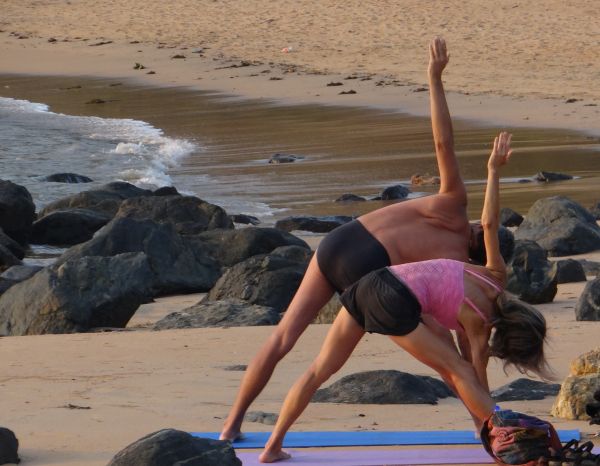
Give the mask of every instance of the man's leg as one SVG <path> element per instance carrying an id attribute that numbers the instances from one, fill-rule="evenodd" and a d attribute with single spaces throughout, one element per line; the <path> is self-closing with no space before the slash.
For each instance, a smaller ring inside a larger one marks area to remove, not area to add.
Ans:
<path id="1" fill-rule="evenodd" d="M 289 458 L 289 454 L 282 450 L 283 439 L 288 430 L 305 409 L 315 392 L 320 386 L 343 366 L 364 334 L 363 330 L 345 308 L 342 308 L 329 331 L 319 354 L 309 368 L 297 381 L 288 393 L 284 402 L 276 425 L 265 447 L 265 451 L 259 456 L 260 462 L 272 462 Z"/>
<path id="2" fill-rule="evenodd" d="M 277 327 L 249 365 L 242 380 L 238 394 L 227 418 L 220 436 L 220 439 L 233 440 L 240 434 L 243 418 L 248 408 L 265 387 L 273 373 L 277 364 L 292 348 L 302 333 L 315 318 L 319 311 L 332 297 L 334 290 L 320 270 L 316 258 L 316 253 L 311 260 L 304 277 L 293 299 Z"/>
<path id="3" fill-rule="evenodd" d="M 489 393 L 482 387 L 472 365 L 461 357 L 457 351 L 446 341 L 440 338 L 424 324 L 420 323 L 416 329 L 407 335 L 403 336 L 389 336 L 393 341 L 420 361 L 437 371 L 444 380 L 448 380 L 471 414 L 476 417 L 478 430 L 484 420 L 492 414 L 495 404 Z"/>

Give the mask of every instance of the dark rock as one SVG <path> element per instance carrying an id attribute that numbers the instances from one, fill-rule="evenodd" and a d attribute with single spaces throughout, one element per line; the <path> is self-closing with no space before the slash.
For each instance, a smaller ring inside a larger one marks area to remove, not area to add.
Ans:
<path id="1" fill-rule="evenodd" d="M 324 216 L 320 217 L 302 216 L 292 216 L 276 221 L 275 228 L 289 232 L 299 230 L 320 233 L 326 233 L 354 219 L 353 217 L 345 216 Z"/>
<path id="2" fill-rule="evenodd" d="M 557 291 L 557 267 L 556 263 L 552 263 L 547 260 L 547 252 L 535 242 L 531 241 L 517 241 L 512 261 L 508 264 L 507 271 L 508 279 L 506 289 L 515 294 L 521 299 L 532 304 L 538 304 L 552 302 Z"/>
<path id="3" fill-rule="evenodd" d="M 16 257 L 15 257 L 9 249 L 1 245 L 0 246 L 0 272 L 5 270 L 13 266 L 17 265 L 21 265 L 23 263 Z"/>
<path id="4" fill-rule="evenodd" d="M 164 196 L 179 195 L 179 193 L 175 187 L 171 186 L 167 186 L 156 189 L 153 193 L 154 196 Z"/>
<path id="5" fill-rule="evenodd" d="M 249 215 L 243 214 L 232 214 L 234 215 L 230 215 L 230 217 L 234 223 L 244 224 L 248 224 L 257 225 L 261 223 L 259 219 L 257 217 Z"/>
<path id="6" fill-rule="evenodd" d="M 204 301 L 180 311 L 172 313 L 157 322 L 152 329 L 156 330 L 213 327 L 234 327 L 249 326 L 276 325 L 280 319 L 280 314 L 272 308 L 248 303 L 240 300 L 229 299 L 220 301 Z"/>
<path id="7" fill-rule="evenodd" d="M 278 419 L 278 414 L 272 413 L 268 413 L 260 411 L 252 411 L 247 413 L 244 417 L 244 421 L 251 422 L 259 423 L 267 425 L 275 425 Z"/>
<path id="8" fill-rule="evenodd" d="M 304 159 L 304 156 L 291 154 L 280 153 L 276 153 L 270 157 L 268 163 L 272 164 L 291 163 L 295 162 L 295 161 Z"/>
<path id="9" fill-rule="evenodd" d="M 318 324 L 328 324 L 333 323 L 342 306 L 341 302 L 337 293 L 335 293 L 329 301 L 329 302 L 324 305 L 319 312 L 313 323 Z"/>
<path id="10" fill-rule="evenodd" d="M 591 207 L 590 208 L 589 210 L 596 220 L 600 220 L 600 202 L 597 202 L 596 204 Z"/>
<path id="11" fill-rule="evenodd" d="M 35 207 L 31 195 L 25 187 L 15 184 L 10 181 L 0 180 L 0 227 L 6 235 L 22 245 L 28 242 L 31 231 L 32 225 L 36 218 L 35 211 Z"/>
<path id="12" fill-rule="evenodd" d="M 0 246 L 4 246 L 13 255 L 18 259 L 23 259 L 25 255 L 25 250 L 20 244 L 4 233 L 0 227 Z"/>
<path id="13" fill-rule="evenodd" d="M 335 202 L 344 202 L 342 203 L 351 202 L 365 202 L 366 200 L 365 198 L 360 196 L 349 193 L 347 193 L 340 196 L 340 197 L 335 200 Z"/>
<path id="14" fill-rule="evenodd" d="M 559 284 L 564 283 L 569 283 L 586 281 L 586 275 L 583 266 L 577 260 L 571 259 L 557 261 L 557 279 Z"/>
<path id="15" fill-rule="evenodd" d="M 536 241 L 552 256 L 560 256 L 584 253 L 600 249 L 600 229 L 590 212 L 570 199 L 560 196 L 541 199 L 535 202 L 527 214 L 524 221 L 515 232 L 515 238 L 519 239 Z"/>
<path id="16" fill-rule="evenodd" d="M 350 95 L 357 94 L 357 92 L 355 90 L 351 89 L 352 90 L 344 91 L 339 92 L 339 95 Z"/>
<path id="17" fill-rule="evenodd" d="M 418 376 L 394 370 L 375 370 L 348 375 L 326 388 L 317 390 L 311 401 L 318 402 L 349 403 L 356 404 L 437 404 L 438 399 L 454 396 L 450 389 L 442 381 L 426 376 Z"/>
<path id="18" fill-rule="evenodd" d="M 600 277 L 593 280 L 588 282 L 578 300 L 575 310 L 576 320 L 581 321 L 600 321 Z"/>
<path id="19" fill-rule="evenodd" d="M 194 234 L 213 229 L 233 229 L 233 223 L 225 211 L 221 207 L 214 205 L 192 196 L 173 195 L 169 196 L 137 197 L 124 200 L 115 216 L 137 219 L 150 219 L 159 224 L 170 223 L 174 225 L 177 232 L 184 234 Z"/>
<path id="20" fill-rule="evenodd" d="M 83 257 L 45 268 L 34 275 L 29 279 L 13 286 L 0 297 L 0 335 L 29 335 L 51 333 L 69 333 L 85 331 L 95 327 L 124 327 L 141 303 L 148 301 L 149 289 L 153 279 L 153 275 L 147 256 L 141 253 L 136 254 L 124 254 L 113 257 Z"/>
<path id="21" fill-rule="evenodd" d="M 194 437 L 186 432 L 170 429 L 164 429 L 148 435 L 134 442 L 116 454 L 107 466 L 241 466 L 242 462 L 238 459 L 230 442 Z"/>
<path id="22" fill-rule="evenodd" d="M 20 282 L 26 280 L 31 277 L 36 273 L 40 271 L 44 267 L 35 265 L 16 265 L 11 267 L 1 274 L 0 277 L 9 280 L 16 282 Z"/>
<path id="23" fill-rule="evenodd" d="M 507 227 L 519 226 L 523 222 L 524 218 L 520 214 L 513 210 L 509 208 L 501 208 L 499 218 L 500 224 Z"/>
<path id="24" fill-rule="evenodd" d="M 20 459 L 18 455 L 18 448 L 19 444 L 18 440 L 15 435 L 12 431 L 4 427 L 0 427 L 0 465 L 11 463 L 12 464 L 16 464 L 20 463 Z"/>
<path id="25" fill-rule="evenodd" d="M 311 254 L 310 250 L 296 246 L 287 246 L 276 249 L 268 255 L 257 255 L 250 258 L 229 268 L 217 282 L 207 295 L 205 301 L 215 301 L 230 298 L 240 299 L 251 303 L 274 308 L 279 313 L 284 312 L 291 301 L 304 275 Z"/>
<path id="26" fill-rule="evenodd" d="M 289 233 L 273 228 L 259 228 L 250 227 L 237 230 L 210 230 L 188 239 L 204 248 L 208 248 L 212 256 L 216 258 L 223 266 L 228 267 L 243 261 L 254 255 L 271 253 L 274 249 L 283 246 L 296 246 L 310 250 L 308 244 L 301 239 Z"/>
<path id="27" fill-rule="evenodd" d="M 152 281 L 152 296 L 177 293 L 202 292 L 210 289 L 221 274 L 220 265 L 213 259 L 207 246 L 198 242 L 193 242 L 176 233 L 172 225 L 168 224 L 159 225 L 150 220 L 137 220 L 129 218 L 115 218 L 95 234 L 90 241 L 72 247 L 56 260 L 59 264 L 71 259 L 89 256 L 110 256 L 130 252 L 144 252 L 148 257 L 154 277 Z"/>
<path id="28" fill-rule="evenodd" d="M 542 172 L 538 172 L 534 178 L 536 181 L 543 182 L 551 182 L 556 181 L 569 180 L 573 179 L 573 176 L 565 174 L 540 171 Z"/>
<path id="29" fill-rule="evenodd" d="M 582 266 L 587 276 L 588 275 L 600 275 L 600 262 L 591 261 L 584 259 L 579 259 L 578 261 Z"/>
<path id="30" fill-rule="evenodd" d="M 589 402 L 585 407 L 586 414 L 590 417 L 589 424 L 600 424 L 600 389 L 597 389 L 593 395 L 594 401 Z"/>
<path id="31" fill-rule="evenodd" d="M 411 193 L 410 189 L 403 185 L 394 185 L 396 186 L 391 186 L 384 189 L 381 194 L 381 200 L 393 200 L 404 199 Z"/>
<path id="32" fill-rule="evenodd" d="M 505 262 L 507 263 L 512 259 L 515 247 L 515 243 L 514 234 L 507 228 L 503 226 L 500 226 L 497 233 L 499 244 L 500 252 Z M 470 258 L 475 264 L 485 265 L 486 261 L 486 255 L 484 243 L 483 230 L 480 228 L 478 241 L 479 243 L 479 248 L 475 250 L 470 251 Z M 473 223 L 479 223 L 478 221 Z"/>
<path id="33" fill-rule="evenodd" d="M 547 396 L 553 396 L 558 394 L 560 390 L 560 384 L 553 384 L 532 380 L 525 378 L 520 378 L 510 383 L 502 386 L 491 392 L 492 397 L 499 402 L 510 401 L 533 400 L 539 400 L 543 399 Z"/>
<path id="34" fill-rule="evenodd" d="M 152 191 L 139 188 L 131 184 L 124 182 L 113 182 L 98 188 L 83 192 L 63 198 L 49 204 L 40 212 L 39 217 L 43 217 L 53 211 L 77 208 L 82 208 L 104 213 L 112 217 L 116 214 L 122 201 L 131 198 L 141 196 L 152 196 Z"/>
<path id="35" fill-rule="evenodd" d="M 224 370 L 229 371 L 244 371 L 247 369 L 247 365 L 237 364 L 239 365 L 232 365 L 223 367 Z"/>
<path id="36" fill-rule="evenodd" d="M 7 290 L 18 282 L 0 277 L 0 295 L 4 294 Z"/>
<path id="37" fill-rule="evenodd" d="M 77 208 L 65 210 L 58 210 L 54 211 L 34 222 L 30 241 L 34 244 L 44 244 L 64 246 L 78 244 L 90 240 L 96 232 L 110 221 L 112 217 L 105 213 L 92 210 Z"/>
<path id="38" fill-rule="evenodd" d="M 93 181 L 92 179 L 86 176 L 80 175 L 73 173 L 58 173 L 50 175 L 43 177 L 43 181 L 51 182 L 66 183 L 74 184 L 81 183 L 88 183 Z"/>

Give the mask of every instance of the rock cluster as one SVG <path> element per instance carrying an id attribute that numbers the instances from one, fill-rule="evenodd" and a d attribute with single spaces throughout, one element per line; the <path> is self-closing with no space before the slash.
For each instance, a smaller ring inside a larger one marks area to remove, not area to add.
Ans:
<path id="1" fill-rule="evenodd" d="M 569 419 L 591 419 L 586 410 L 587 405 L 594 402 L 594 395 L 600 388 L 600 347 L 583 354 L 571 363 L 570 374 L 562 384 L 561 389 L 553 405 L 551 412 L 553 416 Z"/>

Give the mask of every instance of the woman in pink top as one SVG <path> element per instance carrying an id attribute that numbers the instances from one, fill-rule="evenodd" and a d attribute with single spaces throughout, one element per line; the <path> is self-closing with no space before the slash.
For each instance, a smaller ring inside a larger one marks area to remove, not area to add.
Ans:
<path id="1" fill-rule="evenodd" d="M 492 414 L 495 404 L 489 393 L 486 370 L 489 356 L 503 359 L 505 365 L 513 364 L 521 372 L 531 371 L 544 376 L 549 372 L 544 356 L 546 325 L 544 317 L 533 307 L 503 292 L 506 276 L 506 267 L 500 251 L 497 233 L 499 226 L 499 169 L 510 159 L 510 134 L 502 133 L 496 138 L 488 164 L 488 177 L 482 219 L 487 260 L 485 268 L 449 259 L 436 259 L 387 267 L 371 272 L 345 290 L 341 298 L 344 305 L 332 326 L 317 358 L 290 390 L 285 400 L 277 423 L 259 460 L 266 463 L 287 459 L 291 456 L 282 449 L 284 435 L 306 407 L 318 387 L 342 367 L 365 332 L 380 333 L 388 336 L 399 346 L 438 372 L 465 404 L 479 429 L 485 419 Z M 455 345 L 450 330 L 456 330 L 459 351 Z"/>

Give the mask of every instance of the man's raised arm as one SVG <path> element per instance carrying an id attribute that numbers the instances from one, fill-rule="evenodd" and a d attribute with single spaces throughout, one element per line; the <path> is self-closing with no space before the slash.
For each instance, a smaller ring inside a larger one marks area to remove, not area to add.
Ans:
<path id="1" fill-rule="evenodd" d="M 429 48 L 430 58 L 428 70 L 430 93 L 431 120 L 436 154 L 440 176 L 440 193 L 451 193 L 462 196 L 466 205 L 466 191 L 460 175 L 459 168 L 454 149 L 454 143 L 453 130 L 442 81 L 442 73 L 449 60 L 444 39 L 437 37 L 431 41 Z"/>

